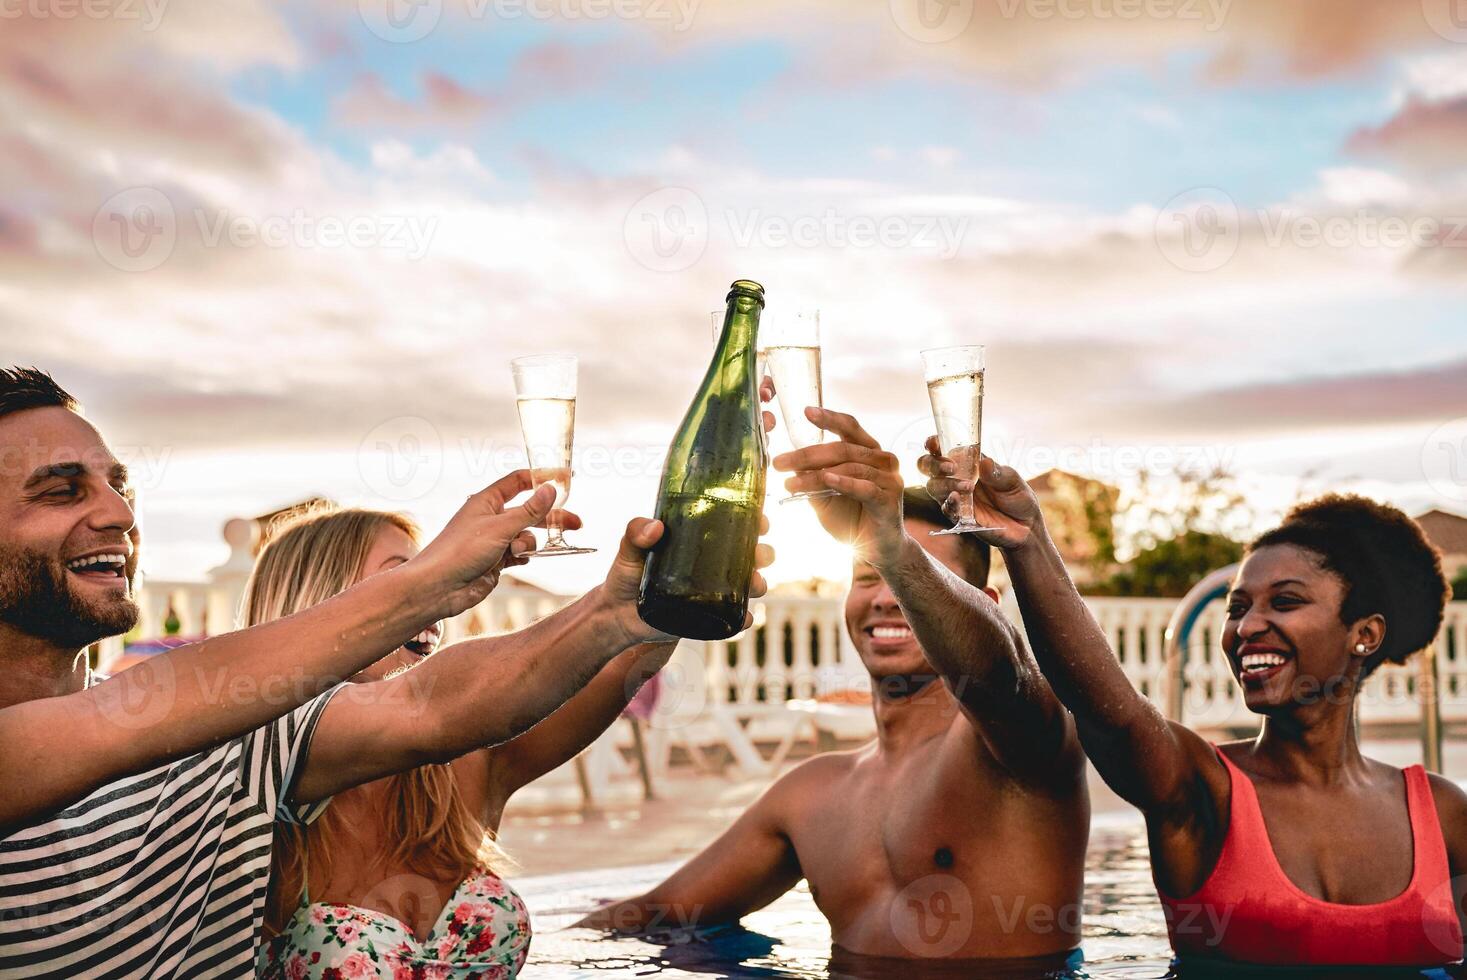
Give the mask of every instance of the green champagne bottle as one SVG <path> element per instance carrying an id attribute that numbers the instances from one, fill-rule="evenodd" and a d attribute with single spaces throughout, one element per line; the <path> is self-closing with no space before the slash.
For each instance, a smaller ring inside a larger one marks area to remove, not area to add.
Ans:
<path id="1" fill-rule="evenodd" d="M 734 281 L 729 293 L 721 338 L 704 380 L 680 426 L 665 463 L 655 515 L 666 530 L 646 562 L 638 604 L 642 621 L 664 632 L 691 639 L 714 640 L 730 637 L 743 630 L 764 498 L 767 455 L 764 442 L 757 365 L 757 332 L 764 301 L 764 287 L 749 280 Z"/>

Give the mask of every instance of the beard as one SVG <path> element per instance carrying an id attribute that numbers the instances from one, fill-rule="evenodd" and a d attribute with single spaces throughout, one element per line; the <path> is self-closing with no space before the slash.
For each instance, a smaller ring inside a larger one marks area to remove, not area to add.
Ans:
<path id="1" fill-rule="evenodd" d="M 0 622 L 26 634 L 69 649 L 85 647 L 103 638 L 125 633 L 136 625 L 140 616 L 139 606 L 131 596 L 131 582 L 127 593 L 111 599 L 99 599 L 82 596 L 73 591 L 67 572 L 57 561 L 32 550 L 0 546 Z"/>

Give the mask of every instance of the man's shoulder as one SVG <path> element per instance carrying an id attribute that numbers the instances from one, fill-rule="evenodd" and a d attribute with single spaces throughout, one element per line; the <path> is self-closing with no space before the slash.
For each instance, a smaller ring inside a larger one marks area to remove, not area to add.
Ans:
<path id="1" fill-rule="evenodd" d="M 835 783 L 850 775 L 870 751 L 869 746 L 850 750 L 826 752 L 815 755 L 796 765 L 777 779 L 769 789 L 769 795 L 777 794 L 783 797 L 803 797 L 813 793 L 827 791 Z"/>
<path id="2" fill-rule="evenodd" d="M 966 713 L 960 711 L 949 726 L 924 750 L 946 779 L 958 780 L 963 786 L 983 786 L 1024 797 L 1068 803 L 1087 791 L 1085 756 L 1077 737 L 1070 733 L 1060 733 L 1067 738 L 1063 747 L 1041 761 L 1031 761 L 1021 769 L 1015 761 L 1005 763 L 977 725 Z"/>

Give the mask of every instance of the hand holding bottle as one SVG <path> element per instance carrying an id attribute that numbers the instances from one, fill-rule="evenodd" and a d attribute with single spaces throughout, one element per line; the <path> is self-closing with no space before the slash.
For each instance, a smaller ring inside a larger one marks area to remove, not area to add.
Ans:
<path id="1" fill-rule="evenodd" d="M 601 590 L 603 599 L 610 604 L 617 621 L 625 632 L 625 641 L 628 646 L 638 643 L 672 641 L 678 638 L 646 624 L 638 614 L 637 603 L 647 555 L 665 533 L 661 521 L 638 517 L 629 522 L 616 557 Z M 772 565 L 775 555 L 774 548 L 761 541 L 755 548 L 754 569 L 748 589 L 751 598 L 761 597 L 767 593 L 767 583 L 759 570 Z M 759 531 L 761 535 L 769 532 L 769 519 L 761 513 Z M 741 629 L 746 629 L 753 624 L 752 614 L 747 611 Z"/>
<path id="2" fill-rule="evenodd" d="M 663 469 L 656 512 L 664 531 L 646 560 L 637 607 L 641 620 L 670 635 L 707 640 L 726 639 L 744 629 L 762 516 L 768 456 L 764 432 L 770 420 L 760 404 L 767 386 L 758 369 L 758 326 L 764 303 L 764 287 L 749 280 L 737 280 L 728 292 L 723 328 L 714 357 L 672 443 Z"/>

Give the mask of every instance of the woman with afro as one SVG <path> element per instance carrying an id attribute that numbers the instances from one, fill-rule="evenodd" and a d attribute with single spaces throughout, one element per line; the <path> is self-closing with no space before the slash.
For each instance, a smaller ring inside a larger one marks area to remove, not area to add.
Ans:
<path id="1" fill-rule="evenodd" d="M 1249 709 L 1263 718 L 1253 739 L 1213 745 L 1180 723 L 1169 721 L 1132 686 L 1072 583 L 1046 529 L 1035 494 L 1014 471 L 984 458 L 974 494 L 985 538 L 1003 550 L 1037 664 L 1073 715 L 1086 752 L 1105 781 L 1146 816 L 1154 877 L 1175 949 L 1188 977 L 1211 964 L 1367 966 L 1374 977 L 1399 969 L 1443 968 L 1463 958 L 1462 893 L 1467 874 L 1467 792 L 1417 765 L 1401 770 L 1361 754 L 1354 705 L 1364 681 L 1383 664 L 1402 664 L 1435 640 L 1449 594 L 1438 555 L 1415 523 L 1397 509 L 1361 497 L 1331 495 L 1293 508 L 1281 524 L 1251 543 L 1229 592 L 1221 646 Z M 973 485 L 953 479 L 945 457 L 928 455 L 921 462 L 932 495 L 951 504 Z"/>

